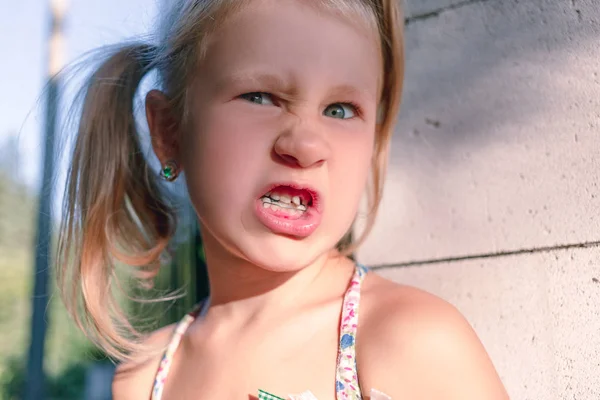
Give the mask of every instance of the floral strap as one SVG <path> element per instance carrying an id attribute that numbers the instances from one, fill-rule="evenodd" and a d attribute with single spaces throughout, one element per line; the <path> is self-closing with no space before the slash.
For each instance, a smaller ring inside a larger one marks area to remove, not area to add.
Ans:
<path id="1" fill-rule="evenodd" d="M 151 400 L 161 400 L 165 382 L 170 369 L 173 357 L 179 345 L 184 334 L 192 322 L 200 315 L 204 315 L 208 307 L 209 300 L 207 300 L 202 302 L 192 311 L 184 316 L 184 317 L 177 325 L 173 334 L 170 342 L 161 360 L 155 379 L 151 396 Z"/>
<path id="2" fill-rule="evenodd" d="M 360 299 L 361 284 L 368 270 L 365 266 L 358 264 L 349 287 L 344 297 L 341 319 L 337 366 L 336 375 L 336 388 L 337 400 L 358 400 L 362 399 L 361 390 L 359 385 L 356 361 L 356 337 L 358 322 L 358 315 Z"/>
<path id="3" fill-rule="evenodd" d="M 361 284 L 368 270 L 365 266 L 358 264 L 349 287 L 344 296 L 340 328 L 340 335 L 336 374 L 336 400 L 362 400 L 358 379 L 356 361 L 356 337 Z M 171 340 L 161 361 L 155 380 L 150 400 L 161 400 L 165 382 L 175 353 L 184 334 L 190 325 L 196 318 L 205 314 L 209 305 L 209 299 L 198 305 L 193 311 L 189 313 L 177 324 Z M 282 399 L 262 390 L 259 393 L 259 399 L 274 400 Z M 300 396 L 308 396 L 311 392 L 307 392 Z"/>
<path id="4" fill-rule="evenodd" d="M 353 277 L 347 290 L 344 296 L 341 318 L 336 375 L 336 396 L 337 400 L 362 400 L 361 391 L 358 380 L 356 361 L 356 335 L 358 323 L 358 312 L 359 308 L 361 284 L 368 270 L 365 266 L 359 264 L 356 267 Z M 315 396 L 308 391 L 299 395 L 290 395 L 288 399 L 299 400 L 316 400 Z M 270 400 L 283 399 L 259 389 L 259 400 Z"/>

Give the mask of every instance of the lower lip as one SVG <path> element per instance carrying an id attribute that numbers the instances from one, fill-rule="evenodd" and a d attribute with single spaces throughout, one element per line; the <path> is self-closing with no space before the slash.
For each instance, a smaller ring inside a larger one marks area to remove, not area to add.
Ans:
<path id="1" fill-rule="evenodd" d="M 257 199 L 255 207 L 255 211 L 259 220 L 264 225 L 274 233 L 301 238 L 307 237 L 313 233 L 318 227 L 321 221 L 321 214 L 311 206 L 300 216 L 291 217 L 280 212 L 276 212 L 269 208 L 264 208 L 262 199 Z"/>

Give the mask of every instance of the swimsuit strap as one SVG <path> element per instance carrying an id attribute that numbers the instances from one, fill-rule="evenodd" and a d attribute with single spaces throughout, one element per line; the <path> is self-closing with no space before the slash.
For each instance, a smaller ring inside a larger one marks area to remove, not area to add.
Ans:
<path id="1" fill-rule="evenodd" d="M 361 284 L 367 271 L 367 267 L 357 264 L 352 280 L 344 296 L 341 316 L 337 364 L 336 369 L 336 394 L 337 400 L 362 400 L 358 379 L 355 347 Z M 209 299 L 202 302 L 191 312 L 185 315 L 183 319 L 177 324 L 169 344 L 161 360 L 155 379 L 150 400 L 161 400 L 165 382 L 175 353 L 185 332 L 195 319 L 204 315 L 209 307 Z"/>
<path id="2" fill-rule="evenodd" d="M 206 313 L 209 304 L 209 300 L 205 300 L 196 306 L 193 311 L 185 315 L 181 321 L 177 325 L 175 329 L 170 342 L 161 360 L 155 379 L 150 400 L 161 400 L 165 382 L 171 366 L 174 355 L 179 345 L 184 334 L 190 325 L 198 316 L 202 316 Z"/>
<path id="3" fill-rule="evenodd" d="M 336 396 L 337 400 L 358 400 L 362 399 L 358 378 L 356 358 L 356 337 L 358 322 L 361 285 L 368 270 L 364 265 L 357 264 L 355 272 L 349 287 L 344 297 L 340 326 L 340 335 L 337 364 L 336 373 Z"/>

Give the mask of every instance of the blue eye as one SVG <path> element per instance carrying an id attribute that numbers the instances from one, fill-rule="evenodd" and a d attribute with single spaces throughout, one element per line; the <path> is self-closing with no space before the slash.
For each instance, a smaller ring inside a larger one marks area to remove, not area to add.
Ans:
<path id="1" fill-rule="evenodd" d="M 261 105 L 273 105 L 274 103 L 272 98 L 270 94 L 262 92 L 250 92 L 252 93 L 247 93 L 240 96 L 242 98 L 250 102 L 252 102 Z"/>
<path id="2" fill-rule="evenodd" d="M 348 119 L 356 116 L 357 112 L 356 107 L 351 104 L 347 103 L 337 103 L 329 106 L 324 110 L 324 115 L 334 118 L 343 119 Z"/>

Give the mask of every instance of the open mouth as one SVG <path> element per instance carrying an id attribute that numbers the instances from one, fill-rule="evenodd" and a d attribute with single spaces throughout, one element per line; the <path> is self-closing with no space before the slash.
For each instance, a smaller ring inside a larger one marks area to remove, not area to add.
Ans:
<path id="1" fill-rule="evenodd" d="M 309 235 L 317 228 L 320 223 L 321 217 L 319 207 L 319 197 L 317 192 L 312 189 L 291 184 L 283 184 L 270 187 L 267 192 L 258 199 L 256 210 L 260 221 L 268 228 L 275 233 L 298 237 L 305 237 Z"/>
<path id="2" fill-rule="evenodd" d="M 269 210 L 276 213 L 280 213 L 283 216 L 287 216 L 291 218 L 296 217 L 300 217 L 306 213 L 309 207 L 313 207 L 313 196 L 309 190 L 303 189 L 298 189 L 287 186 L 278 186 L 264 195 L 260 199 L 265 210 Z"/>

